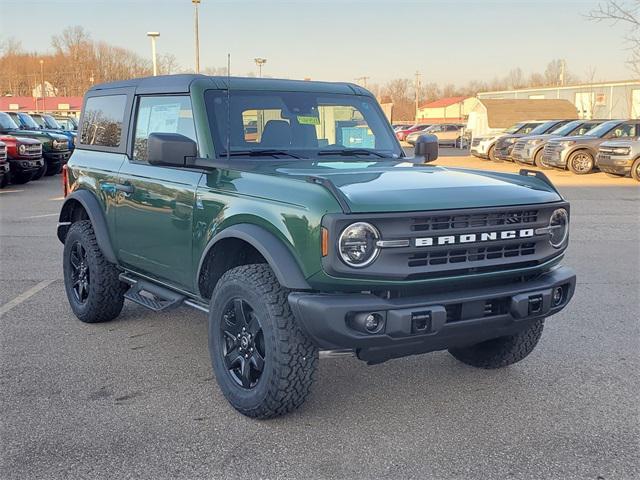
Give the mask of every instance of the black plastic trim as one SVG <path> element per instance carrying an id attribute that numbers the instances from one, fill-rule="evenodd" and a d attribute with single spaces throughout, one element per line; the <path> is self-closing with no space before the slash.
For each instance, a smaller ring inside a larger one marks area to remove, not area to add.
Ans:
<path id="1" fill-rule="evenodd" d="M 112 263 L 117 264 L 117 260 L 110 239 L 102 207 L 96 197 L 90 192 L 86 190 L 77 190 L 67 196 L 62 206 L 59 218 L 60 225 L 57 228 L 57 235 L 60 241 L 64 244 L 67 231 L 69 227 L 68 222 L 72 219 L 67 216 L 71 211 L 69 207 L 72 203 L 76 201 L 82 205 L 91 221 L 98 245 L 106 259 Z"/>
<path id="2" fill-rule="evenodd" d="M 196 286 L 205 259 L 211 248 L 219 241 L 228 238 L 236 238 L 245 241 L 254 247 L 265 259 L 274 272 L 280 284 L 286 288 L 300 290 L 311 290 L 297 262 L 289 250 L 280 239 L 260 226 L 249 224 L 238 224 L 229 227 L 220 232 L 213 237 L 205 249 L 199 263 L 196 279 Z"/>
<path id="3" fill-rule="evenodd" d="M 342 210 L 345 214 L 351 213 L 351 209 L 349 205 L 347 200 L 344 195 L 335 185 L 330 179 L 321 177 L 313 176 L 309 176 L 305 178 L 308 182 L 320 185 L 330 192 L 334 197 L 339 204 Z"/>

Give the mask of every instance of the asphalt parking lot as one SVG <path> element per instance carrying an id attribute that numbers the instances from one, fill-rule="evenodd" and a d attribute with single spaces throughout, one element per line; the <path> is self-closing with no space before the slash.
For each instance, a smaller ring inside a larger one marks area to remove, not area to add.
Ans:
<path id="1" fill-rule="evenodd" d="M 59 176 L 0 191 L 0 479 L 117 478 L 268 478 L 625 479 L 638 478 L 640 427 L 639 412 L 640 186 L 629 179 L 610 178 L 601 173 L 584 178 L 560 171 L 548 173 L 572 205 L 571 243 L 565 263 L 577 269 L 578 285 L 573 302 L 564 312 L 548 320 L 541 343 L 529 359 L 498 372 L 479 370 L 463 365 L 444 352 L 406 358 L 371 367 L 353 358 L 322 359 L 314 393 L 302 409 L 286 417 L 264 422 L 244 418 L 227 404 L 214 381 L 206 349 L 206 316 L 187 308 L 157 315 L 129 302 L 118 321 L 97 325 L 80 324 L 72 314 L 64 294 L 61 270 L 62 247 L 55 236 L 56 215 L 62 202 Z M 456 157 L 453 150 L 437 161 L 442 166 L 470 165 L 515 171 L 517 167 Z"/>

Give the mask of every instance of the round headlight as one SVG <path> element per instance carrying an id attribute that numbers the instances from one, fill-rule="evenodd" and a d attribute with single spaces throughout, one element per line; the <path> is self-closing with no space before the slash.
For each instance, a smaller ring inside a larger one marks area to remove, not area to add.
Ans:
<path id="1" fill-rule="evenodd" d="M 21 144 L 18 148 L 18 150 L 21 155 L 25 154 L 26 150 L 26 146 L 23 144 Z"/>
<path id="2" fill-rule="evenodd" d="M 555 248 L 560 248 L 566 241 L 569 231 L 569 218 L 568 213 L 565 209 L 561 208 L 554 211 L 550 217 L 549 226 L 549 243 Z"/>
<path id="3" fill-rule="evenodd" d="M 378 230 L 369 223 L 361 222 L 357 222 L 345 228 L 340 235 L 338 242 L 338 247 L 341 258 L 347 265 L 358 268 L 367 266 L 375 260 L 379 252 L 379 249 L 376 244 L 380 237 Z"/>

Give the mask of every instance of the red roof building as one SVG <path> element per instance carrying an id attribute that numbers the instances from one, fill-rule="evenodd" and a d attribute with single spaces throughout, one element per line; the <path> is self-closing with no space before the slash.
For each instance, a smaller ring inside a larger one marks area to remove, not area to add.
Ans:
<path id="1" fill-rule="evenodd" d="M 468 117 L 469 112 L 474 108 L 478 101 L 475 97 L 456 96 L 444 98 L 422 104 L 418 110 L 416 121 L 419 123 L 464 123 Z"/>
<path id="2" fill-rule="evenodd" d="M 66 115 L 72 115 L 77 116 L 81 110 L 83 97 L 48 97 L 42 98 L 5 96 L 0 98 L 0 111 L 20 111 L 30 113 L 38 112 L 43 113 L 52 113 Z"/>

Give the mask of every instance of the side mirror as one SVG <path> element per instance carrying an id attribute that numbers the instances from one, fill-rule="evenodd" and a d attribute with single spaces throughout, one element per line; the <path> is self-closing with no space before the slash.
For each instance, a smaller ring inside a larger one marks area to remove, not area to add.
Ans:
<path id="1" fill-rule="evenodd" d="M 189 158 L 196 158 L 198 153 L 196 142 L 189 138 L 183 135 L 174 133 L 151 133 L 148 138 L 147 147 L 147 158 L 150 165 L 164 166 L 185 167 Z"/>
<path id="2" fill-rule="evenodd" d="M 419 136 L 415 145 L 414 154 L 414 163 L 428 163 L 434 161 L 438 158 L 438 140 L 437 136 L 430 134 L 424 134 Z"/>

